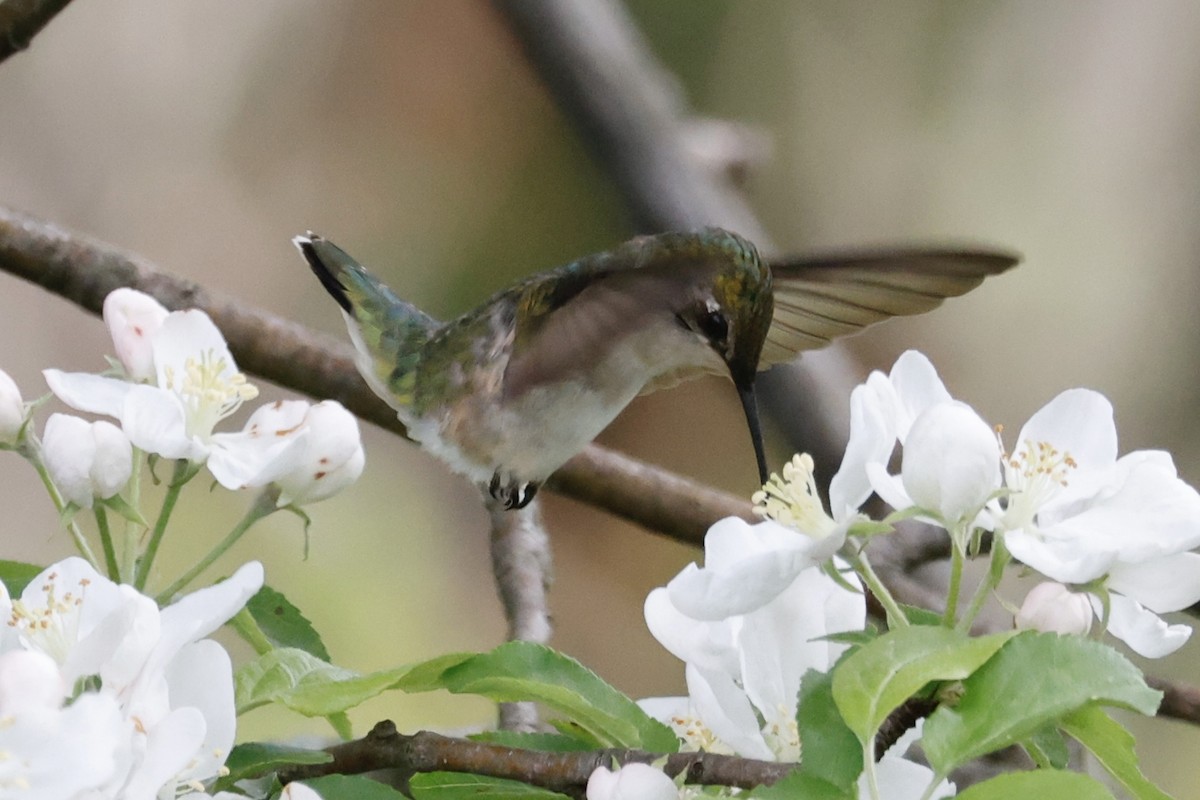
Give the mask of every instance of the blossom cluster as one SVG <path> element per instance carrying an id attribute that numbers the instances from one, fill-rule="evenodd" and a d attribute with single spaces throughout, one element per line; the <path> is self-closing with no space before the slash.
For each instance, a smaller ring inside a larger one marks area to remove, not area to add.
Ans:
<path id="1" fill-rule="evenodd" d="M 646 623 L 660 643 L 684 662 L 688 697 L 641 700 L 646 711 L 673 727 L 685 748 L 779 761 L 803 760 L 796 716 L 801 680 L 808 671 L 828 672 L 848 646 L 836 634 L 864 630 L 866 611 L 860 576 L 871 576 L 862 550 L 869 537 L 887 533 L 899 519 L 916 518 L 945 530 L 957 564 L 990 533 L 995 581 L 1010 555 L 1050 579 L 1034 589 L 1015 616 L 1015 626 L 1068 634 L 1087 634 L 1096 615 L 1108 631 L 1142 656 L 1159 657 L 1179 648 L 1192 632 L 1186 625 L 1169 625 L 1157 615 L 1200 602 L 1200 556 L 1188 551 L 1200 544 L 1200 495 L 1178 477 L 1168 453 L 1139 450 L 1119 458 L 1111 404 L 1097 392 L 1080 389 L 1065 391 L 1032 416 L 1007 449 L 1000 428 L 986 423 L 974 409 L 952 397 L 925 356 L 910 350 L 888 374 L 876 372 L 852 392 L 850 438 L 842 464 L 830 483 L 828 512 L 820 500 L 810 456 L 796 456 L 754 496 L 755 511 L 766 519 L 754 526 L 736 518 L 719 521 L 706 535 L 703 566 L 692 564 L 645 600 Z M 860 779 L 860 796 L 892 798 L 947 797 L 955 792 L 948 780 L 935 785 L 933 771 L 902 756 L 921 731 L 918 724 L 873 766 L 874 788 Z M 663 782 L 639 771 L 621 779 L 647 788 L 647 796 L 676 797 Z M 633 795 L 615 792 L 618 780 L 598 773 L 587 794 L 592 800 Z M 861 510 L 873 494 L 895 510 L 883 521 L 872 520 Z M 981 603 L 973 603 L 960 620 L 952 603 L 946 611 L 946 624 L 967 630 Z M 905 615 L 881 584 L 869 586 L 891 615 Z M 980 587 L 979 600 L 998 589 L 994 582 Z M 890 470 L 899 447 L 899 472 Z"/>
<path id="2" fill-rule="evenodd" d="M 109 498 L 128 480 L 131 446 L 158 456 L 204 465 L 222 486 L 233 490 L 274 485 L 281 489 L 280 504 L 306 504 L 326 498 L 358 479 L 365 460 L 355 418 L 337 402 L 327 401 L 312 405 L 302 401 L 281 401 L 259 407 L 239 432 L 217 432 L 214 427 L 259 393 L 238 369 L 225 340 L 208 315 L 197 309 L 169 312 L 150 296 L 132 289 L 117 289 L 106 297 L 102 311 L 123 373 L 119 377 L 48 370 L 43 373 L 54 395 L 73 409 L 115 418 L 120 428 L 105 422 L 91 423 L 90 437 L 81 419 L 55 415 L 46 423 L 45 442 L 47 465 L 68 498 L 82 507 L 91 507 L 92 497 Z"/>
<path id="3" fill-rule="evenodd" d="M 0 629 L 0 753 L 0 796 L 63 800 L 78 798 L 137 800 L 202 796 L 205 784 L 220 775 L 234 740 L 235 716 L 232 668 L 227 652 L 206 637 L 242 608 L 263 583 L 263 570 L 257 562 L 246 564 L 225 581 L 186 596 L 161 611 L 152 599 L 99 574 L 81 558 L 72 557 L 53 565 L 32 579 L 18 598 L 11 598 L 0 583 L 0 611 L 6 624 Z"/>

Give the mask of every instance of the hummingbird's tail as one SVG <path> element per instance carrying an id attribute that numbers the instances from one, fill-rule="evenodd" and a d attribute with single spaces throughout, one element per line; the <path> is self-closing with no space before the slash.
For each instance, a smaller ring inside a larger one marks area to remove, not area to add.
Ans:
<path id="1" fill-rule="evenodd" d="M 367 272 L 365 268 L 339 247 L 320 236 L 310 233 L 293 238 L 294 243 L 324 287 L 342 308 L 357 354 L 357 367 L 376 392 L 399 411 L 411 406 L 413 384 L 422 348 L 441 324 L 411 304 L 399 299 L 390 289 Z"/>

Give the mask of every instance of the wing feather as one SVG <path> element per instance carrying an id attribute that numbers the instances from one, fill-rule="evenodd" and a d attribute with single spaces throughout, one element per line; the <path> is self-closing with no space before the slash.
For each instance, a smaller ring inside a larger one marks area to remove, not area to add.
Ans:
<path id="1" fill-rule="evenodd" d="M 930 250 L 914 249 L 854 253 L 824 257 L 786 260 L 773 263 L 775 312 L 759 364 L 760 369 L 794 359 L 799 352 L 826 346 L 832 339 L 858 332 L 869 325 L 892 317 L 923 313 L 937 307 L 946 298 L 961 295 L 981 284 L 985 278 L 1004 272 L 1020 261 L 1016 255 L 992 250 Z"/>

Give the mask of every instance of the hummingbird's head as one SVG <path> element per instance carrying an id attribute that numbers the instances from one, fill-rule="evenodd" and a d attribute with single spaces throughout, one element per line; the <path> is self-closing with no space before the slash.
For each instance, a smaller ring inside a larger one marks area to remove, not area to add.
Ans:
<path id="1" fill-rule="evenodd" d="M 719 229 L 707 229 L 696 236 L 709 269 L 700 271 L 698 281 L 684 297 L 684 304 L 676 313 L 676 321 L 702 339 L 722 360 L 738 390 L 751 434 L 761 479 L 764 484 L 768 477 L 754 391 L 760 356 L 771 324 L 774 306 L 771 272 L 752 243 L 735 234 Z"/>

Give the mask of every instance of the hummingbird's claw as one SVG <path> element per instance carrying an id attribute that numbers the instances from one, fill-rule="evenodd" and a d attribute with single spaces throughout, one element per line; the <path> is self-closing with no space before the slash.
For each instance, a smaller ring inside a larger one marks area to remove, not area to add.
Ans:
<path id="1" fill-rule="evenodd" d="M 501 502 L 505 510 L 519 510 L 526 507 L 534 498 L 539 487 L 537 483 L 522 483 L 512 479 L 506 482 L 501 483 L 500 472 L 495 472 L 488 485 L 488 491 L 491 497 Z"/>

